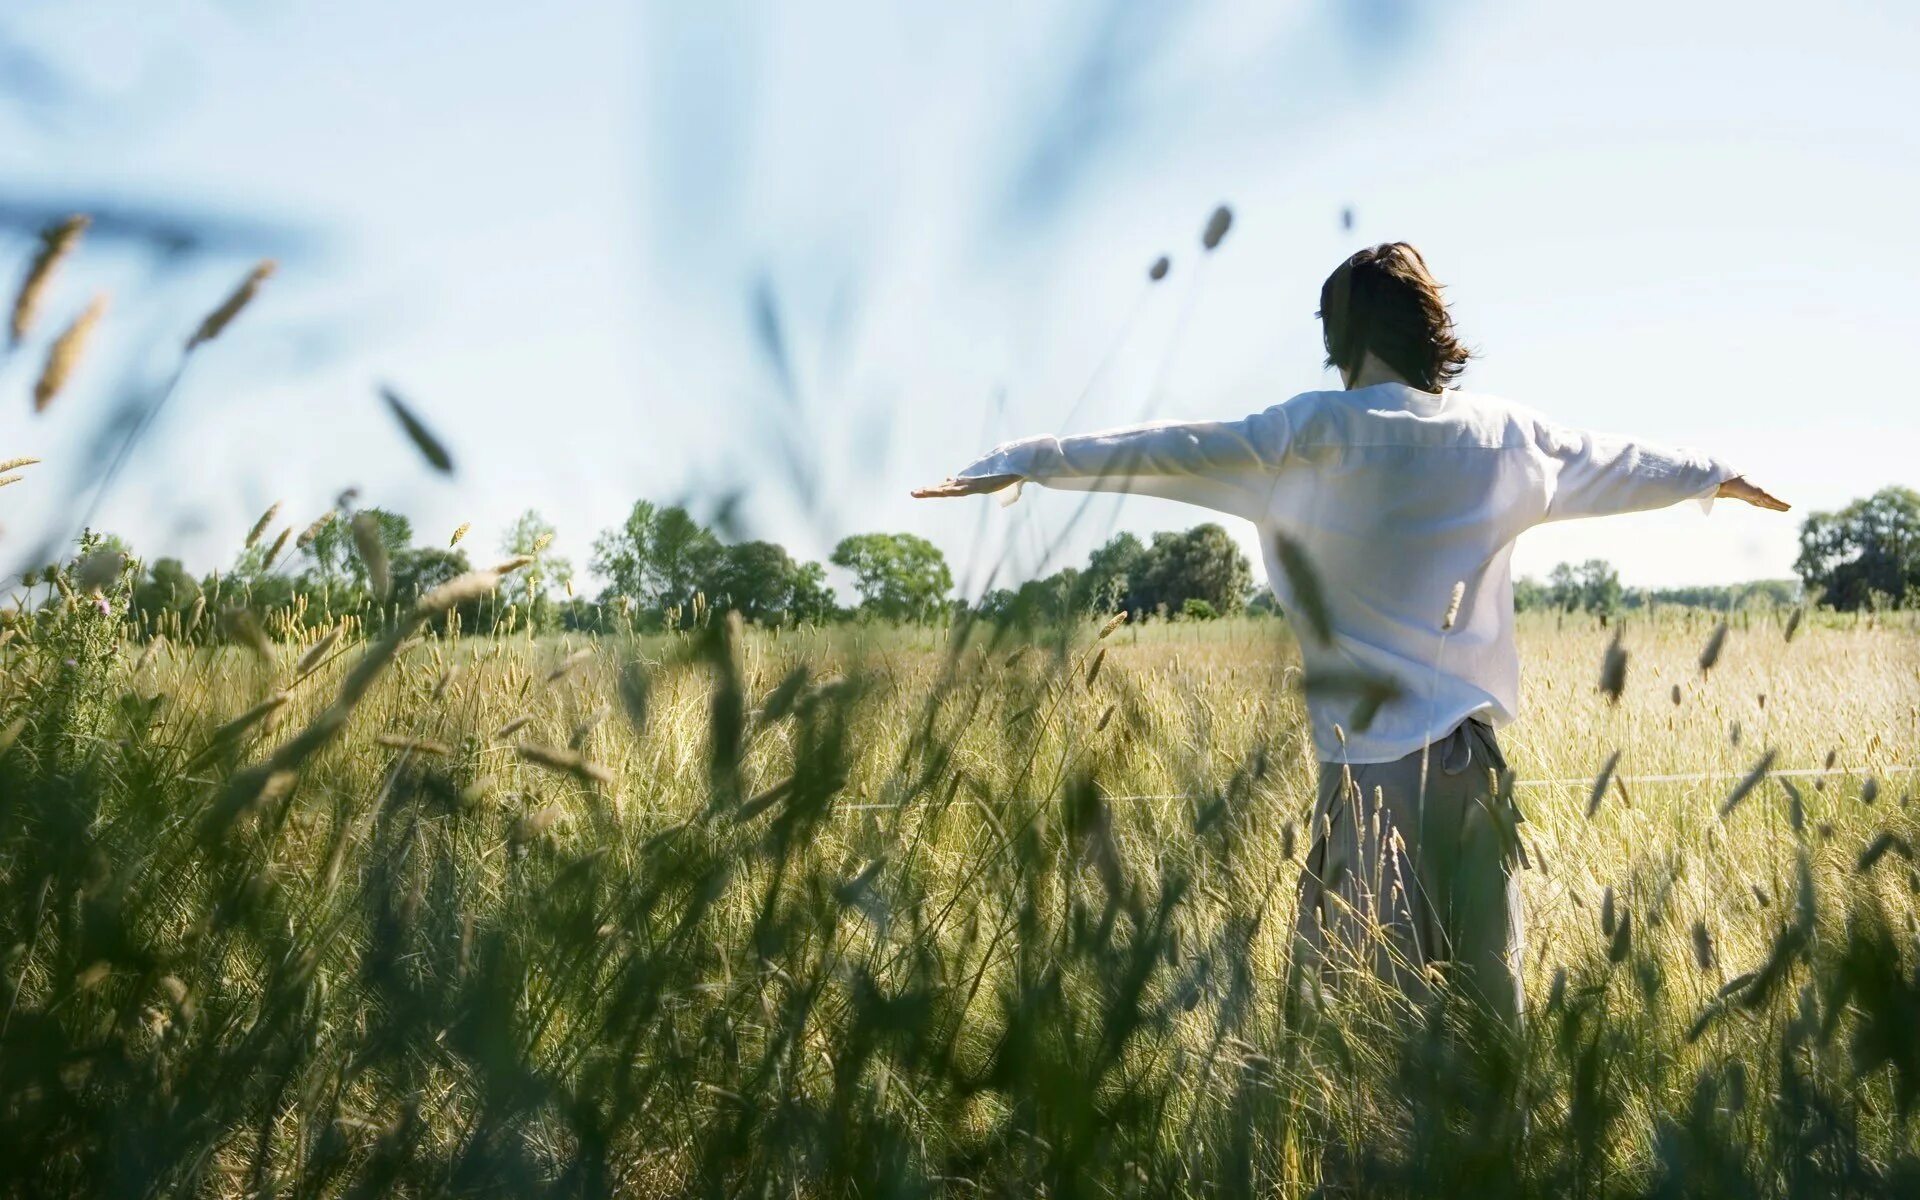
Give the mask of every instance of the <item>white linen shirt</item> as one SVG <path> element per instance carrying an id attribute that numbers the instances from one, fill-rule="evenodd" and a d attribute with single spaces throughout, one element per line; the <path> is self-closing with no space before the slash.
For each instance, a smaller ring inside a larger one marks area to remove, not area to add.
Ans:
<path id="1" fill-rule="evenodd" d="M 1238 422 L 1161 422 L 1066 438 L 1034 437 L 1005 444 L 963 470 L 960 476 L 1012 475 L 1053 488 L 1140 493 L 1189 503 L 1251 520 L 1259 531 L 1268 579 L 1296 631 L 1309 678 L 1390 677 L 1399 687 L 1363 730 L 1354 727 L 1356 696 L 1309 687 L 1307 703 L 1316 750 L 1322 761 L 1387 762 L 1417 751 L 1472 716 L 1505 725 L 1517 710 L 1519 670 L 1509 557 L 1518 534 L 1545 521 L 1661 508 L 1693 497 L 1707 502 L 1735 470 L 1706 456 L 1561 428 L 1521 405 L 1456 390 L 1430 394 L 1396 382 L 1345 391 L 1308 392 Z M 1324 598 L 1332 639 L 1320 642 L 1304 617 L 1276 550 L 1283 535 L 1301 549 Z M 1456 583 L 1464 587 L 1452 630 L 1442 628 Z"/>

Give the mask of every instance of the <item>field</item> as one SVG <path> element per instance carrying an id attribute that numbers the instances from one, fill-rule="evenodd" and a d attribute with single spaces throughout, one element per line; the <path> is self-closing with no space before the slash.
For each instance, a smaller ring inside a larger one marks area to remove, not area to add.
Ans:
<path id="1" fill-rule="evenodd" d="M 1289 941 L 1314 779 L 1290 634 L 1277 619 L 1076 628 L 1020 640 L 984 627 L 745 631 L 717 616 L 685 634 L 576 641 L 459 637 L 431 612 L 326 645 L 201 646 L 176 624 L 155 641 L 124 641 L 116 621 L 54 601 L 10 636 L 0 717 L 1 1153 L 20 1193 L 951 1195 L 1309 1194 L 1322 1179 L 1370 1194 L 1912 1194 L 1920 1185 L 1920 985 L 1911 765 L 1920 760 L 1920 633 L 1911 614 L 1860 616 L 1735 613 L 1716 661 L 1701 664 L 1720 617 L 1692 610 L 1522 619 L 1525 715 L 1503 735 L 1525 813 L 1528 1021 L 1514 1045 L 1453 1004 L 1418 1012 L 1356 979 L 1315 1007 L 1288 983 Z M 1614 633 L 1630 656 L 1617 703 L 1596 686 Z M 1594 781 L 1615 749 L 1618 769 L 1589 817 Z"/>

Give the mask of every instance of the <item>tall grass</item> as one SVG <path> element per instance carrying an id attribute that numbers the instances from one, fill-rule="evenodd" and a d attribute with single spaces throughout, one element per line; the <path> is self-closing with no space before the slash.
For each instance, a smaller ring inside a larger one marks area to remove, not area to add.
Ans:
<path id="1" fill-rule="evenodd" d="M 718 615 L 686 634 L 584 641 L 472 638 L 414 617 L 389 630 L 349 627 L 316 658 L 302 643 L 245 648 L 124 640 L 125 577 L 89 598 L 67 571 L 36 583 L 9 624 L 0 759 L 0 1175 L 16 1193 L 388 1194 L 1285 1194 L 1344 1188 L 1370 1194 L 1910 1194 L 1920 1180 L 1910 1109 L 1920 1086 L 1920 1000 L 1908 783 L 1920 689 L 1920 642 L 1910 624 L 1810 620 L 1790 644 L 1771 617 L 1734 623 L 1708 672 L 1698 662 L 1716 622 L 1678 611 L 1631 619 L 1619 634 L 1631 660 L 1616 704 L 1596 685 L 1613 630 L 1549 617 L 1524 624 L 1529 718 L 1509 732 L 1526 808 L 1529 1019 L 1517 1042 L 1445 995 L 1423 1010 L 1356 979 L 1312 1003 L 1289 974 L 1294 891 L 1314 782 L 1291 644 L 1277 621 L 1073 628 L 1019 643 L 989 628 L 749 631 Z M 1760 756 L 1817 774 L 1764 781 L 1722 818 L 1722 803 Z M 1686 773 L 1712 779 L 1611 784 L 1589 820 L 1591 778 L 1616 748 L 1619 781 Z"/>

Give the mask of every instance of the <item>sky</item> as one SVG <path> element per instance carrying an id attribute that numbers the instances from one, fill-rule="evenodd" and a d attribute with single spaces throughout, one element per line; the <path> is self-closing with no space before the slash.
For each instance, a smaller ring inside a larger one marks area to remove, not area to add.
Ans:
<path id="1" fill-rule="evenodd" d="M 1017 506 L 907 498 L 1006 438 L 1172 417 L 1235 417 L 1337 381 L 1323 367 L 1314 310 L 1324 274 L 1359 245 L 1404 238 L 1422 247 L 1477 358 L 1462 385 L 1537 406 L 1565 423 L 1710 451 L 1797 506 L 1791 518 L 1728 505 L 1555 525 L 1523 536 L 1515 569 L 1541 576 L 1559 561 L 1609 558 L 1629 585 L 1676 585 L 1791 575 L 1800 514 L 1920 478 L 1920 420 L 1897 347 L 1920 344 L 1920 249 L 1910 211 L 1920 187 L 1920 13 L 1892 4 L 1574 5 L 1496 0 L 1162 5 L 1071 0 L 946 5 L 882 2 L 523 5 L 20 0 L 0 23 L 0 275 L 24 270 L 36 215 L 86 207 L 106 214 L 49 299 L 44 329 L 0 363 L 0 455 L 47 460 L 0 497 L 0 568 L 84 509 L 90 461 L 119 406 L 171 371 L 180 341 L 259 256 L 281 261 L 253 309 L 197 357 L 98 512 L 97 524 L 200 569 L 223 566 L 269 502 L 301 525 L 345 487 L 411 516 L 424 544 L 467 522 L 481 562 L 519 511 L 538 507 L 575 560 L 639 498 L 730 506 L 735 535 L 769 537 L 815 559 L 850 532 L 917 532 L 945 550 L 965 591 L 1076 563 L 1114 531 L 1186 528 L 1208 514 L 1148 498 L 1095 502 L 1033 488 Z M 49 335 L 98 291 L 112 306 L 70 391 L 38 417 L 27 399 Z M 376 397 L 382 383 L 407 396 L 456 457 L 450 479 L 425 471 Z M 1235 225 L 1213 255 L 1198 246 L 1207 213 L 1226 202 Z M 195 235 L 163 255 L 143 233 L 160 222 Z M 1156 286 L 1145 270 L 1162 253 L 1174 267 Z M 1256 562 L 1251 527 L 1225 520 Z"/>

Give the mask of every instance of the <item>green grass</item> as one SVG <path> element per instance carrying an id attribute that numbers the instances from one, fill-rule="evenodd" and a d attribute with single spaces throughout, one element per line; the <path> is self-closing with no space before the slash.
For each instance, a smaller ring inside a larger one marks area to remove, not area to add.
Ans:
<path id="1" fill-rule="evenodd" d="M 1314 783 L 1290 639 L 1280 621 L 1153 624 L 1095 641 L 1096 624 L 1018 644 L 984 629 L 737 631 L 589 641 L 424 637 L 404 643 L 333 733 L 293 760 L 369 647 L 356 641 L 305 679 L 291 674 L 301 649 L 123 645 L 116 622 L 78 604 L 22 621 L 8 644 L 0 724 L 16 734 L 0 760 L 0 1151 L 13 1191 L 232 1194 L 1309 1194 L 1325 1173 L 1375 1194 L 1910 1194 L 1920 1181 L 1910 1104 L 1920 1089 L 1920 1011 L 1910 766 L 1920 755 L 1920 643 L 1911 615 L 1810 619 L 1790 643 L 1772 616 L 1739 616 L 1712 672 L 1697 665 L 1716 618 L 1672 609 L 1627 620 L 1628 688 L 1615 706 L 1595 688 L 1608 630 L 1584 618 L 1522 620 L 1526 715 L 1505 735 L 1510 760 L 1526 787 L 1528 1026 L 1517 1047 L 1476 1027 L 1469 1008 L 1416 1011 L 1356 979 L 1316 1012 L 1287 985 L 1294 891 Z M 1801 779 L 1801 829 L 1780 781 L 1766 781 L 1723 819 L 1720 804 L 1767 749 L 1780 769 L 1833 768 Z M 1623 776 L 1709 772 L 1707 781 L 1628 783 L 1587 820 L 1588 781 L 1617 747 Z M 1635 931 L 1616 962 L 1598 914 L 1609 886 Z M 221 739 L 220 726 L 283 688 L 288 701 L 256 725 Z M 572 772 L 528 759 L 520 744 L 578 754 Z M 1863 870 L 1860 856 L 1884 832 L 1903 840 Z"/>

